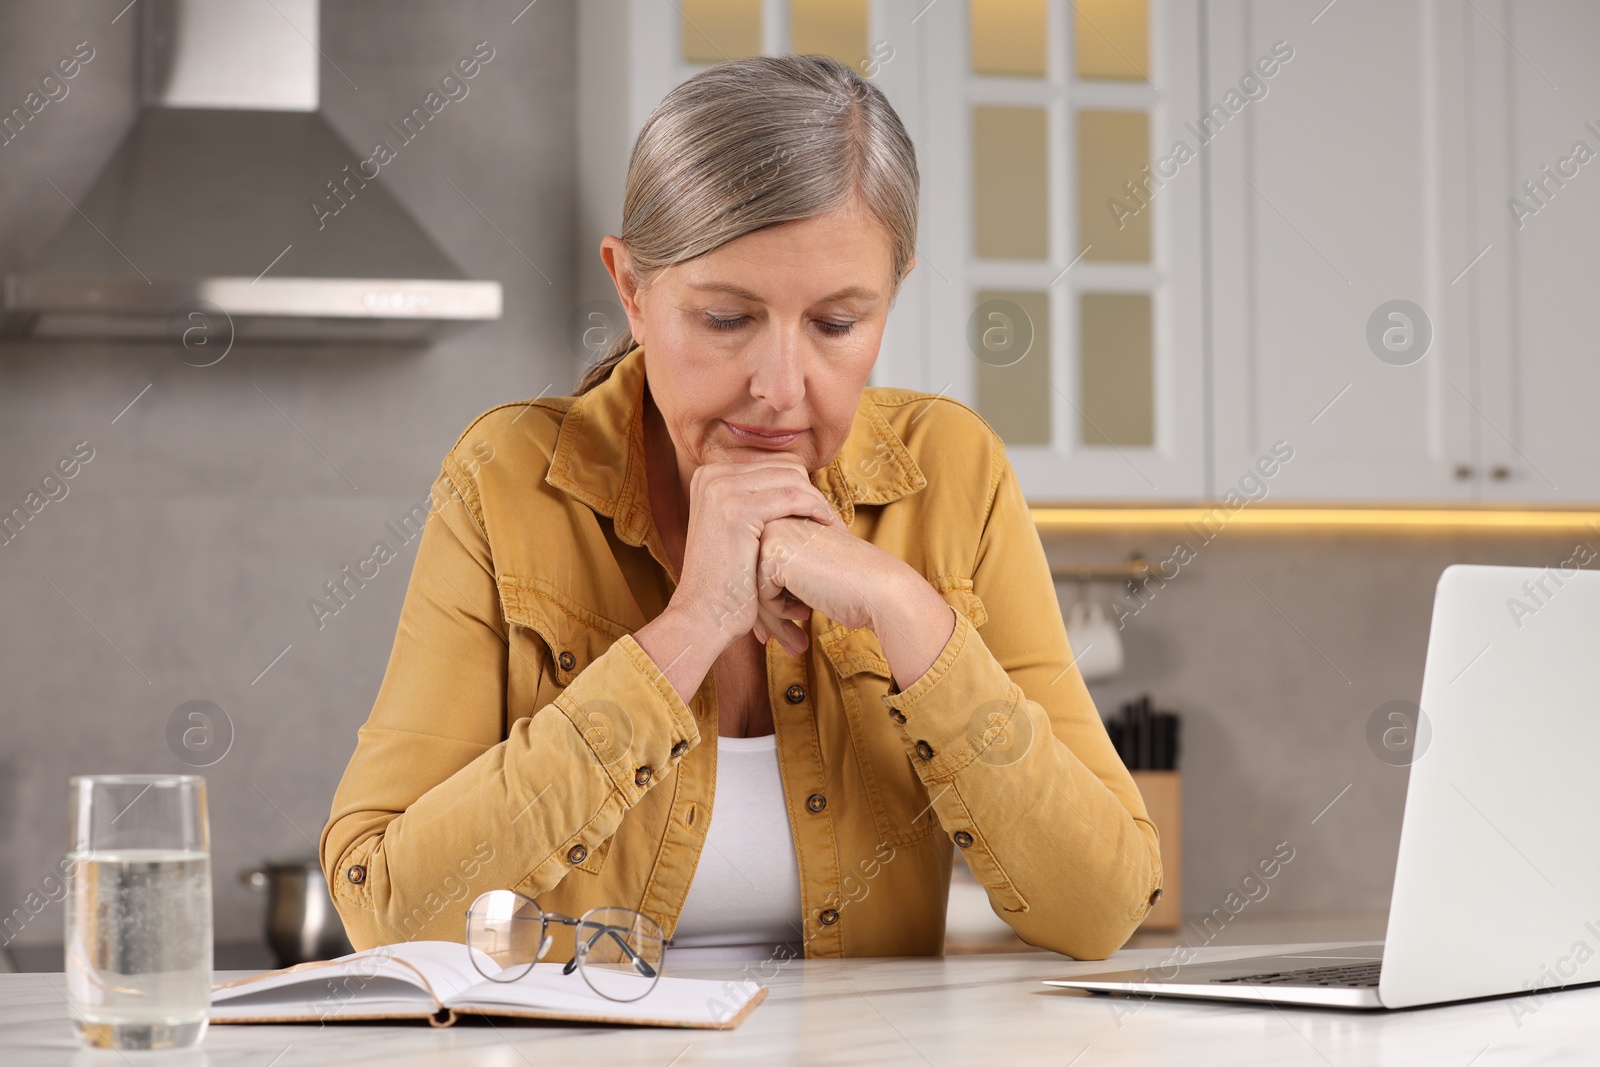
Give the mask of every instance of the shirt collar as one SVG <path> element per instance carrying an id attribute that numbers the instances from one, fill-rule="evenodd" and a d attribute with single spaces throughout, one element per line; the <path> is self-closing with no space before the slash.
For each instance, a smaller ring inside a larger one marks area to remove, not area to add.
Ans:
<path id="1" fill-rule="evenodd" d="M 546 482 L 580 500 L 600 514 L 611 517 L 620 539 L 634 546 L 642 545 L 652 525 L 644 457 L 643 399 L 645 380 L 644 348 L 636 344 L 601 383 L 573 400 L 562 420 Z M 927 480 L 903 442 L 863 391 L 847 440 L 828 465 L 810 474 L 811 483 L 822 492 L 847 526 L 853 521 L 855 504 L 886 504 L 923 488 Z"/>

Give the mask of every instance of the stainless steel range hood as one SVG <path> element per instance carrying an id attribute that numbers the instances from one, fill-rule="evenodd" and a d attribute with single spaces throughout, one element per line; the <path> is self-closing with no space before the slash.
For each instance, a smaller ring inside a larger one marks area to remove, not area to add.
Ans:
<path id="1" fill-rule="evenodd" d="M 369 152 L 354 151 L 317 113 L 319 102 L 318 0 L 145 0 L 142 33 L 144 110 L 86 194 L 71 197 L 74 211 L 30 272 L 6 277 L 0 313 L 0 336 L 145 340 L 168 337 L 194 301 L 208 301 L 226 313 L 239 340 L 416 342 L 454 324 L 499 319 L 503 300 L 499 282 L 469 280 L 390 193 Z M 434 116 L 421 107 L 410 125 L 373 131 L 403 160 L 406 140 Z"/>

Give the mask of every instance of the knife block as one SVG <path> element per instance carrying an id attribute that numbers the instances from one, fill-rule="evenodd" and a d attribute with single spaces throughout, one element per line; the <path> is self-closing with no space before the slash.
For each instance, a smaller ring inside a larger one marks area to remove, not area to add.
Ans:
<path id="1" fill-rule="evenodd" d="M 1139 930 L 1177 930 L 1182 920 L 1181 842 L 1182 836 L 1181 774 L 1177 771 L 1129 771 L 1141 795 L 1149 816 L 1158 829 L 1160 838 L 1160 856 L 1164 871 L 1161 897 L 1140 925 Z"/>

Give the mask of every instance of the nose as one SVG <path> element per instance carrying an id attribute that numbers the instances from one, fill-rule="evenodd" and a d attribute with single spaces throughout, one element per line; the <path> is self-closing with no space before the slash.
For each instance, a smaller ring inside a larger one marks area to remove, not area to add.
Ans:
<path id="1" fill-rule="evenodd" d="M 750 391 L 752 396 L 765 402 L 774 412 L 785 412 L 793 409 L 801 403 L 805 390 L 805 368 L 802 347 L 797 338 L 790 336 L 788 331 L 781 331 L 769 343 L 753 353 L 754 365 L 750 380 Z"/>

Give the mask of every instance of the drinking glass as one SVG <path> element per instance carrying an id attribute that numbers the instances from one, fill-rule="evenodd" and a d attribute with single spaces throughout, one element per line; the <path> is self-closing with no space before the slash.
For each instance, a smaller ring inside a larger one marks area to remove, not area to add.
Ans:
<path id="1" fill-rule="evenodd" d="M 78 1037 L 87 1046 L 120 1049 L 170 1049 L 197 1046 L 207 1029 L 213 962 L 212 894 L 205 780 L 193 775 L 76 776 L 70 779 L 71 845 L 68 855 L 65 966 L 69 1014 Z"/>

